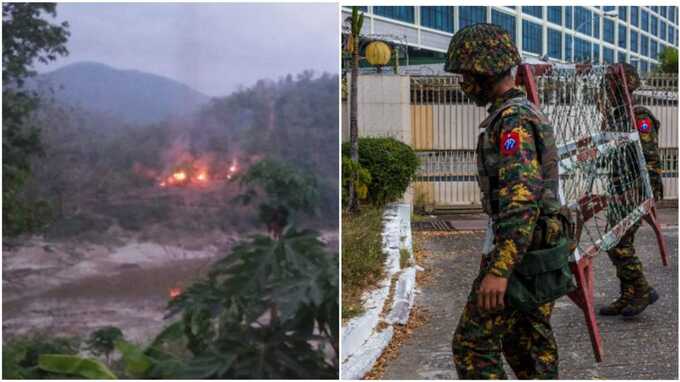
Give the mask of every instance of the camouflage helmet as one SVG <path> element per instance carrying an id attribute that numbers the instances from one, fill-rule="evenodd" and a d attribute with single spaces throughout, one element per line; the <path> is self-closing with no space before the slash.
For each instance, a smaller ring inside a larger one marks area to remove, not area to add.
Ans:
<path id="1" fill-rule="evenodd" d="M 626 78 L 626 83 L 629 91 L 632 92 L 639 88 L 641 84 L 640 78 L 635 67 L 630 64 L 626 63 L 622 63 L 623 68 L 624 70 L 624 74 Z"/>
<path id="2" fill-rule="evenodd" d="M 451 39 L 447 54 L 447 58 L 444 69 L 448 72 L 459 73 L 466 72 L 477 75 L 496 76 L 507 71 L 521 62 L 521 58 L 510 34 L 500 26 L 486 23 L 478 23 L 459 30 Z"/>

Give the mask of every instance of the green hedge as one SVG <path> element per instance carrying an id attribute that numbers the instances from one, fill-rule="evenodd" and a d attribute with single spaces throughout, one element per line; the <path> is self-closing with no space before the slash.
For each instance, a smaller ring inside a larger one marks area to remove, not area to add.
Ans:
<path id="1" fill-rule="evenodd" d="M 380 206 L 399 199 L 403 194 L 414 177 L 419 164 L 418 158 L 411 147 L 392 138 L 359 138 L 359 164 L 370 173 L 371 182 L 368 186 L 367 201 L 374 205 Z M 342 149 L 343 156 L 349 157 L 350 143 L 344 143 Z M 345 188 L 345 181 L 342 186 Z"/>

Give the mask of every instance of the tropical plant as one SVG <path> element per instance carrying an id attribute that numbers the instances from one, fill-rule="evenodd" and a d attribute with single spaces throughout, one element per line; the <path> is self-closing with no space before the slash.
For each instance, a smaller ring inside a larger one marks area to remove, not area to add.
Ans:
<path id="1" fill-rule="evenodd" d="M 660 62 L 658 70 L 665 73 L 679 73 L 678 60 L 678 49 L 670 47 L 665 47 L 659 54 L 658 58 Z"/>
<path id="2" fill-rule="evenodd" d="M 310 215 L 314 215 L 318 207 L 319 197 L 316 180 L 313 176 L 302 172 L 296 169 L 289 164 L 284 162 L 266 159 L 256 163 L 244 174 L 240 178 L 240 185 L 245 188 L 243 193 L 237 197 L 236 201 L 246 206 L 258 200 L 258 216 L 261 222 L 265 223 L 273 236 L 278 237 L 296 211 Z"/>
<path id="3" fill-rule="evenodd" d="M 123 338 L 123 333 L 119 328 L 112 326 L 108 326 L 99 329 L 91 333 L 90 337 L 86 342 L 87 348 L 95 355 L 105 355 L 108 364 L 110 364 L 110 355 L 115 349 L 115 341 Z"/>

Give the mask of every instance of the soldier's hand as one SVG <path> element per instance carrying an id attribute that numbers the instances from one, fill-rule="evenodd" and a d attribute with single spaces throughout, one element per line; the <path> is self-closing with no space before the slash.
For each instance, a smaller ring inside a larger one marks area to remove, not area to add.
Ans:
<path id="1" fill-rule="evenodd" d="M 508 279 L 491 274 L 487 274 L 482 281 L 478 293 L 477 306 L 482 310 L 486 310 L 490 311 L 504 308 L 504 297 L 507 287 Z"/>

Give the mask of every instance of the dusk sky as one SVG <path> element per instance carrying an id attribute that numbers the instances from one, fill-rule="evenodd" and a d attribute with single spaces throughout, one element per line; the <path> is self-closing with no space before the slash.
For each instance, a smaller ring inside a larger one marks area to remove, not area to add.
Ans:
<path id="1" fill-rule="evenodd" d="M 133 69 L 168 77 L 186 84 L 210 96 L 228 95 L 240 85 L 248 86 L 262 78 L 276 79 L 289 73 L 296 74 L 306 69 L 311 69 L 318 73 L 324 72 L 337 73 L 339 60 L 338 35 L 338 8 L 336 4 L 172 4 L 106 4 L 61 3 L 57 7 L 57 20 L 69 21 L 71 34 L 67 46 L 71 54 L 46 66 L 38 66 L 39 73 L 49 71 L 74 62 L 89 61 L 103 63 L 118 69 Z"/>

